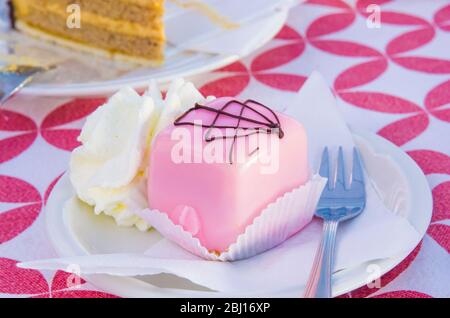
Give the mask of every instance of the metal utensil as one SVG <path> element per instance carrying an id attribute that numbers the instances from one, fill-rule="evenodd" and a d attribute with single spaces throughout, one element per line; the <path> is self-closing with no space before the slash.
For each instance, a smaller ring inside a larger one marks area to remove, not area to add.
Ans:
<path id="1" fill-rule="evenodd" d="M 325 148 L 322 157 L 320 169 L 320 175 L 328 178 L 328 185 L 324 190 L 318 204 L 316 215 L 324 220 L 322 239 L 314 261 L 309 280 L 306 288 L 305 297 L 331 298 L 333 264 L 336 234 L 339 223 L 355 217 L 361 214 L 365 207 L 366 200 L 366 196 L 363 171 L 358 151 L 354 148 L 353 155 L 353 166 L 350 185 L 346 185 L 345 178 L 343 151 L 341 146 L 339 149 L 336 176 L 335 180 L 330 170 L 328 148 Z"/>
<path id="2" fill-rule="evenodd" d="M 48 66 L 44 67 L 40 66 L 16 65 L 9 65 L 0 69 L 0 105 L 2 105 L 8 100 L 16 93 L 26 85 L 31 82 L 36 74 L 40 72 L 46 71 L 54 67 Z"/>

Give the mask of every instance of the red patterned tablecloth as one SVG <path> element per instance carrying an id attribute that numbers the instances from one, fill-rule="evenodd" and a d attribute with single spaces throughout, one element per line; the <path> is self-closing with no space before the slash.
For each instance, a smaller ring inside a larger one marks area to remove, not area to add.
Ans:
<path id="1" fill-rule="evenodd" d="M 220 96 L 227 95 L 258 98 L 270 104 L 289 102 L 290 96 L 300 89 L 306 78 L 313 70 L 320 70 L 336 93 L 339 107 L 348 123 L 356 129 L 372 131 L 400 146 L 417 162 L 426 175 L 433 193 L 434 205 L 432 222 L 421 244 L 399 265 L 381 278 L 381 289 L 360 288 L 343 297 L 450 297 L 450 28 L 450 0 L 405 0 L 401 1 L 379 0 L 344 1 L 340 0 L 311 0 L 294 8 L 284 28 L 270 43 L 249 57 L 215 72 L 198 76 L 192 79 L 204 93 Z M 70 150 L 77 146 L 76 138 L 84 118 L 102 103 L 103 99 L 74 99 L 34 98 L 17 96 L 0 111 L 0 297 L 113 297 L 82 281 L 80 288 L 67 288 L 67 274 L 60 272 L 43 272 L 19 269 L 14 265 L 18 262 L 56 256 L 46 236 L 44 223 L 43 206 L 56 180 L 67 169 Z M 373 4 L 381 6 L 381 28 L 374 28 L 367 20 L 372 21 Z"/>

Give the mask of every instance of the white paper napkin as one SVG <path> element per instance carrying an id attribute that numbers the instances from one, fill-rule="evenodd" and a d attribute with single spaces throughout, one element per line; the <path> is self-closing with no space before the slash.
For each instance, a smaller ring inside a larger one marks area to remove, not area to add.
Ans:
<path id="1" fill-rule="evenodd" d="M 177 51 L 182 50 L 199 51 L 209 53 L 246 55 L 253 46 L 260 41 L 259 36 L 264 36 L 274 30 L 278 20 L 273 17 L 282 9 L 288 8 L 299 1 L 287 0 L 226 0 L 202 0 L 213 12 L 232 24 L 236 28 L 227 28 L 210 17 L 200 10 L 194 8 L 190 9 L 181 8 L 177 3 L 189 3 L 189 0 L 175 0 L 175 4 L 168 0 L 165 18 L 165 25 L 168 42 L 175 47 Z"/>
<path id="2" fill-rule="evenodd" d="M 212 289 L 234 295 L 253 293 L 257 295 L 270 295 L 279 290 L 290 290 L 290 296 L 300 295 L 306 282 L 321 235 L 321 222 L 315 219 L 309 226 L 281 245 L 267 252 L 245 260 L 230 263 L 206 261 L 186 251 L 165 239 L 150 248 L 144 255 L 130 254 L 98 255 L 21 263 L 21 267 L 40 269 L 65 269 L 70 264 L 78 264 L 83 274 L 108 274 L 122 276 L 146 275 L 161 273 L 171 273 Z M 367 183 L 367 206 L 362 215 L 351 221 L 339 225 L 337 243 L 335 271 L 360 265 L 368 261 L 392 257 L 411 249 L 419 242 L 420 236 L 407 220 L 402 217 L 395 215 L 384 206 L 371 186 Z M 310 160 L 317 167 L 324 146 L 342 145 L 347 150 L 353 147 L 352 137 L 336 107 L 335 99 L 323 78 L 317 73 L 313 73 L 285 112 L 295 117 L 305 125 L 308 132 L 310 143 Z"/>

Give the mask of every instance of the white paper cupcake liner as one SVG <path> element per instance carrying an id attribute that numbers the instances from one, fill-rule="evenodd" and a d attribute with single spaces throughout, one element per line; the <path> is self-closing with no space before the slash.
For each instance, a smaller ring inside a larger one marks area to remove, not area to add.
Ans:
<path id="1" fill-rule="evenodd" d="M 319 175 L 314 175 L 309 182 L 302 186 L 287 193 L 268 205 L 254 221 L 253 223 L 246 228 L 243 234 L 239 235 L 235 243 L 230 246 L 227 251 L 220 254 L 209 252 L 200 242 L 197 238 L 193 237 L 191 233 L 186 231 L 179 225 L 174 224 L 166 214 L 156 210 L 147 209 L 139 212 L 138 215 L 151 225 L 166 238 L 176 243 L 188 251 L 205 259 L 213 261 L 234 261 L 251 257 L 268 250 L 280 244 L 299 231 L 304 227 L 311 222 L 319 199 L 327 180 Z"/>

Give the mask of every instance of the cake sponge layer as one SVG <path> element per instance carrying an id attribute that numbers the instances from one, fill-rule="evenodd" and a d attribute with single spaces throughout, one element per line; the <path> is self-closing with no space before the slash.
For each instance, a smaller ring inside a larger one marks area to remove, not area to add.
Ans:
<path id="1" fill-rule="evenodd" d="M 24 28 L 20 28 L 20 24 L 17 25 L 21 30 L 27 32 L 28 28 L 35 29 L 55 38 L 56 39 L 60 38 L 81 44 L 104 50 L 113 54 L 117 53 L 125 55 L 147 59 L 151 61 L 155 64 L 159 64 L 163 62 L 164 50 L 164 42 L 144 37 L 139 37 L 121 34 L 113 33 L 107 30 L 100 29 L 93 25 L 85 24 L 79 29 L 70 29 L 70 33 L 65 25 L 65 20 L 58 16 L 54 15 L 44 14 L 36 11 L 28 18 Z M 36 23 L 32 23 L 36 20 Z"/>
<path id="2" fill-rule="evenodd" d="M 131 0 L 34 0 L 28 3 L 32 3 L 42 8 L 49 6 L 57 8 L 62 12 L 66 12 L 67 7 L 70 5 L 76 4 L 80 6 L 82 13 L 92 13 L 100 16 L 107 17 L 114 20 L 119 20 L 128 21 L 145 25 L 148 25 L 156 20 L 160 20 L 164 12 L 164 0 L 148 0 L 142 3 L 130 1 Z"/>
<path id="3" fill-rule="evenodd" d="M 126 20 L 127 15 L 132 14 L 133 10 L 140 7 L 138 2 L 131 5 L 134 9 L 126 8 L 122 6 L 125 2 L 124 0 L 115 0 L 113 4 L 112 0 L 81 0 L 75 1 L 57 0 L 33 0 L 24 2 L 23 0 L 12 0 L 16 10 L 15 15 L 19 28 L 23 31 L 35 31 L 53 39 L 58 43 L 70 41 L 74 43 L 106 51 L 115 54 L 135 57 L 141 60 L 148 60 L 153 65 L 161 64 L 163 60 L 165 39 L 163 25 L 161 18 L 163 8 L 158 8 L 157 4 L 163 4 L 162 0 L 148 2 L 153 4 L 155 10 L 141 8 L 143 12 L 154 16 L 145 24 Z M 67 19 L 70 13 L 66 12 L 65 2 L 77 2 L 82 6 L 89 2 L 90 11 L 82 7 L 81 16 L 81 24 L 79 28 L 68 28 Z M 105 13 L 108 11 L 108 16 L 100 15 L 99 11 Z M 108 2 L 110 6 L 100 7 Z M 116 16 L 122 19 L 114 19 L 110 16 Z M 29 32 L 34 36 L 36 32 Z"/>

